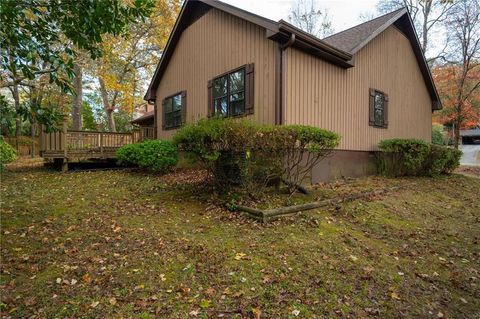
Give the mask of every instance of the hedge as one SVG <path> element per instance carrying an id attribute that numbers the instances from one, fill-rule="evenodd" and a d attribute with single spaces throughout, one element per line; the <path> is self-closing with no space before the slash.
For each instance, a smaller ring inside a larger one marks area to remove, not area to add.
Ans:
<path id="1" fill-rule="evenodd" d="M 417 139 L 390 139 L 381 141 L 378 146 L 381 151 L 377 157 L 377 168 L 379 173 L 383 175 L 396 176 L 434 176 L 450 173 L 460 165 L 461 151 L 453 148 L 431 144 Z"/>
<path id="2" fill-rule="evenodd" d="M 246 185 L 265 185 L 274 180 L 287 180 L 291 192 L 305 177 L 313 166 L 337 146 L 340 138 L 336 133 L 318 128 L 298 125 L 274 126 L 255 124 L 246 120 L 236 119 L 212 118 L 200 120 L 196 123 L 188 124 L 177 131 L 173 138 L 173 142 L 178 148 L 210 170 L 217 186 Z"/>

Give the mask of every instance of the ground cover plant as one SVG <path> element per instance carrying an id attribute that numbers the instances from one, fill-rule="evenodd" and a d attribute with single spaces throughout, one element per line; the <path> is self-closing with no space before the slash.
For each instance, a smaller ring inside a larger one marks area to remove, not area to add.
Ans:
<path id="1" fill-rule="evenodd" d="M 165 175 L 146 174 L 135 170 L 100 171 L 61 173 L 38 168 L 10 170 L 2 172 L 1 195 L 1 316 L 5 318 L 200 318 L 395 318 L 477 318 L 480 307 L 479 273 L 480 269 L 479 220 L 480 202 L 478 198 L 480 179 L 454 175 L 431 178 L 386 178 L 376 177 L 318 185 L 325 197 L 391 186 L 401 182 L 406 188 L 380 196 L 357 201 L 325 210 L 315 210 L 267 224 L 261 224 L 218 206 L 212 196 L 203 192 L 205 171 L 179 171 Z"/>

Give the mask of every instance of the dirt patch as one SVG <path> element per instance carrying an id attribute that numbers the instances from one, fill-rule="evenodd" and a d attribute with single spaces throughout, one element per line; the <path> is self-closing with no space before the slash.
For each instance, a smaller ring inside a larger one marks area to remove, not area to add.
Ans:
<path id="1" fill-rule="evenodd" d="M 454 172 L 461 173 L 470 175 L 479 176 L 480 178 L 480 166 L 461 166 Z"/>

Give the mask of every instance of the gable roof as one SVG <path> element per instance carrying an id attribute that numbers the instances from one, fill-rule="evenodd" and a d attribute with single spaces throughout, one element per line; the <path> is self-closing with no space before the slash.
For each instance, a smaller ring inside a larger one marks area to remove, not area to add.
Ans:
<path id="1" fill-rule="evenodd" d="M 366 22 L 324 38 L 323 40 L 328 43 L 347 52 L 354 53 L 358 52 L 361 48 L 382 31 L 407 12 L 406 8 L 401 8 Z"/>
<path id="2" fill-rule="evenodd" d="M 145 100 L 155 100 L 155 92 L 182 33 L 185 29 L 213 8 L 227 13 L 265 28 L 267 38 L 282 44 L 291 42 L 293 46 L 308 53 L 319 57 L 329 62 L 344 68 L 354 67 L 352 59 L 355 54 L 387 28 L 394 25 L 407 36 L 410 42 L 432 101 L 432 110 L 441 109 L 441 103 L 428 66 L 422 50 L 412 21 L 406 9 L 402 8 L 333 35 L 324 39 L 320 39 L 302 30 L 283 20 L 277 22 L 216 0 L 185 0 L 174 27 L 167 42 L 166 46 L 148 89 L 144 97 Z"/>

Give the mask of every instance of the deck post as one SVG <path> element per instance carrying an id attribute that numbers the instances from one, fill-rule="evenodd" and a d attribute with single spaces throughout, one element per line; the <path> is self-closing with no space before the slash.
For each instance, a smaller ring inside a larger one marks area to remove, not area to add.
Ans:
<path id="1" fill-rule="evenodd" d="M 104 132 L 102 132 L 104 131 L 100 132 L 100 150 L 101 158 L 105 157 L 104 156 Z"/>
<path id="2" fill-rule="evenodd" d="M 45 128 L 43 124 L 40 125 L 39 140 L 39 156 L 43 156 L 43 152 L 45 149 L 45 143 L 44 138 L 45 140 L 45 134 L 44 132 Z"/>
<path id="3" fill-rule="evenodd" d="M 68 170 L 68 160 L 69 159 L 65 158 L 62 161 L 62 163 L 61 168 L 62 172 L 67 172 Z"/>

